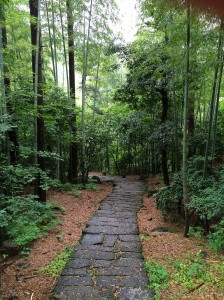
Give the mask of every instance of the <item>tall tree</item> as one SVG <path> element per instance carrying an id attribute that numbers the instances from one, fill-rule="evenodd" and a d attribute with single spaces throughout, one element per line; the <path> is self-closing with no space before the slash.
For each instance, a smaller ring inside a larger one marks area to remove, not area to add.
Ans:
<path id="1" fill-rule="evenodd" d="M 183 166 L 182 170 L 183 184 L 183 196 L 184 200 L 185 218 L 185 229 L 184 236 L 188 238 L 189 226 L 189 219 L 188 198 L 187 177 L 187 147 L 188 149 L 187 140 L 187 128 L 188 114 L 189 92 L 189 84 L 190 62 L 190 11 L 190 5 L 188 5 L 187 8 L 187 30 L 186 57 L 186 67 L 185 78 L 184 99 L 184 113 L 183 118 L 184 122 L 183 127 Z"/>
<path id="2" fill-rule="evenodd" d="M 67 16 L 67 20 L 68 42 L 68 51 L 69 73 L 69 85 L 70 97 L 72 101 L 74 109 L 74 111 L 72 114 L 70 122 L 71 128 L 71 138 L 72 140 L 70 146 L 69 163 L 68 174 L 68 178 L 69 182 L 75 183 L 77 181 L 78 173 L 78 148 L 76 139 L 77 137 L 76 110 L 75 112 L 76 106 L 75 81 L 75 62 L 74 39 L 74 17 L 72 12 L 73 10 L 72 1 L 70 0 L 66 0 Z"/>
<path id="3" fill-rule="evenodd" d="M 207 174 L 208 162 L 208 161 L 212 143 L 211 136 L 212 138 L 212 129 L 214 124 L 215 106 L 217 91 L 219 95 L 219 93 L 218 89 L 220 89 L 220 86 L 218 80 L 218 74 L 220 66 L 220 62 L 222 58 L 223 52 L 223 21 L 222 19 L 220 26 L 220 33 L 218 42 L 217 53 L 217 57 L 215 66 L 214 79 L 212 91 L 212 95 L 210 105 L 209 120 L 209 124 L 207 140 L 205 155 L 204 163 L 203 176 L 205 178 Z M 220 72 L 222 73 L 222 71 L 220 68 Z"/>
<path id="4" fill-rule="evenodd" d="M 35 129 L 34 131 L 35 133 L 34 139 L 36 140 L 35 144 L 37 153 L 37 164 L 41 171 L 45 171 L 46 163 L 43 154 L 45 150 L 45 133 L 44 120 L 42 114 L 43 100 L 42 77 L 42 48 L 41 41 L 40 18 L 40 8 L 41 0 L 29 0 L 30 11 L 31 21 L 31 42 L 33 47 L 32 54 L 32 65 L 33 79 L 35 94 L 35 104 L 34 104 L 36 112 Z M 42 184 L 41 174 L 39 172 L 35 185 L 35 191 L 39 198 L 39 201 L 44 202 L 46 201 L 46 191 L 42 188 L 41 184 Z"/>
<path id="5" fill-rule="evenodd" d="M 15 125 L 11 124 L 10 128 L 7 133 L 9 150 L 9 154 L 10 164 L 16 164 L 18 161 L 18 153 L 19 149 L 18 136 L 17 128 Z M 10 116 L 11 118 L 11 122 L 12 124 L 14 111 L 11 99 L 10 98 L 10 80 L 9 75 L 5 75 L 7 74 L 7 66 L 3 64 L 4 89 L 5 89 L 6 104 L 7 112 Z M 2 41 L 3 49 L 6 53 L 7 47 L 7 38 L 6 21 L 3 13 L 2 20 Z"/>

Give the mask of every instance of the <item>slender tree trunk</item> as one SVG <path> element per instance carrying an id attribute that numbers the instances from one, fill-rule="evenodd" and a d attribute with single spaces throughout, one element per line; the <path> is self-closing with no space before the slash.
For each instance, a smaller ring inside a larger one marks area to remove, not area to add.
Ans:
<path id="1" fill-rule="evenodd" d="M 185 229 L 184 236 L 188 238 L 189 226 L 189 210 L 187 206 L 188 204 L 188 198 L 187 177 L 187 131 L 188 123 L 187 125 L 188 117 L 188 113 L 189 91 L 189 83 L 190 61 L 190 5 L 188 5 L 187 10 L 187 35 L 186 56 L 186 75 L 185 82 L 184 103 L 184 108 L 183 129 L 183 171 L 182 169 L 183 177 L 183 197 L 184 201 L 185 217 Z"/>
<path id="2" fill-rule="evenodd" d="M 1 109 L 1 116 L 3 115 L 7 115 L 8 111 L 7 113 L 6 95 L 5 78 L 4 66 L 3 51 L 3 29 L 1 25 L 0 28 L 0 64 L 1 82 L 1 90 L 2 94 Z M 2 148 L 2 149 L 5 153 L 7 164 L 10 164 L 9 145 L 9 141 L 6 134 L 5 141 L 5 142 Z M 4 19 L 3 14 L 3 4 L 0 3 L 0 21 L 2 24 Z M 8 121 L 4 121 L 5 123 Z"/>
<path id="3" fill-rule="evenodd" d="M 51 0 L 52 12 L 52 21 L 53 37 L 54 53 L 54 57 L 55 73 L 55 81 L 57 86 L 58 84 L 58 69 L 57 65 L 58 67 L 57 56 L 57 47 L 56 42 L 55 25 L 55 17 L 54 8 L 54 4 L 53 0 Z"/>
<path id="4" fill-rule="evenodd" d="M 98 58 L 97 65 L 96 77 L 95 81 L 94 94 L 93 111 L 92 116 L 92 126 L 94 126 L 95 114 L 96 105 L 98 93 L 98 89 L 99 73 L 100 66 L 101 52 L 101 44 L 100 46 Z"/>
<path id="5" fill-rule="evenodd" d="M 52 37 L 50 25 L 49 13 L 49 9 L 48 5 L 47 0 L 45 0 L 46 13 L 47 19 L 48 28 L 49 40 L 51 52 L 51 56 L 52 64 L 54 79 L 56 78 L 55 66 L 54 53 L 53 46 Z"/>
<path id="6" fill-rule="evenodd" d="M 40 21 L 40 1 L 33 0 L 29 0 L 30 10 L 30 16 L 32 17 L 31 26 L 31 42 L 33 47 L 37 49 L 32 51 L 32 63 L 33 79 L 35 91 L 36 98 L 35 103 L 35 107 L 37 115 L 35 127 L 35 131 L 36 136 L 35 138 L 36 142 L 37 160 L 37 164 L 41 170 L 41 171 L 45 171 L 45 158 L 39 153 L 45 151 L 45 133 L 44 120 L 42 116 L 43 99 L 42 82 L 42 48 L 41 44 Z M 35 184 L 35 193 L 39 196 L 39 201 L 44 202 L 46 201 L 46 192 L 41 186 L 42 182 L 41 178 L 41 174 L 39 174 Z"/>
<path id="7" fill-rule="evenodd" d="M 222 55 L 221 67 L 220 65 L 219 76 L 217 90 L 216 103 L 215 108 L 214 125 L 213 141 L 212 146 L 212 151 L 211 156 L 213 160 L 215 156 L 215 150 L 217 135 L 217 121 L 218 117 L 219 103 L 220 93 L 222 80 L 223 70 L 224 61 L 224 57 Z"/>
<path id="8" fill-rule="evenodd" d="M 165 185 L 169 185 L 169 177 L 168 166 L 167 147 L 166 142 L 165 142 L 161 150 L 161 161 L 163 176 L 164 183 Z M 167 120 L 168 106 L 169 101 L 168 100 L 168 95 L 166 87 L 164 87 L 164 88 L 160 90 L 160 92 L 162 99 L 162 111 L 161 120 L 161 124 L 165 124 Z M 166 78 L 163 79 L 166 80 Z"/>
<path id="9" fill-rule="evenodd" d="M 67 85 L 66 83 L 67 88 L 68 96 L 70 95 L 70 91 L 69 78 L 68 66 L 67 55 L 65 39 L 65 37 L 63 23 L 63 18 L 61 6 L 61 0 L 59 0 L 59 7 L 60 15 L 61 31 L 62 35 L 63 49 L 64 62 L 65 66 L 66 73 L 66 77 Z"/>
<path id="10" fill-rule="evenodd" d="M 8 139 L 7 143 L 8 145 L 9 159 L 10 164 L 17 164 L 18 160 L 19 145 L 18 140 L 18 136 L 17 127 L 13 125 L 7 133 L 7 137 Z M 12 102 L 10 98 L 10 79 L 7 75 L 6 77 L 7 69 L 7 68 L 3 61 L 3 72 L 5 96 L 6 109 L 8 114 L 13 118 L 14 111 L 13 110 Z M 4 16 L 2 16 L 3 23 L 2 30 L 2 45 L 4 50 L 8 49 L 7 48 L 7 36 L 5 20 Z"/>
<path id="11" fill-rule="evenodd" d="M 215 150 L 217 134 L 217 124 L 219 107 L 219 103 L 220 93 L 222 81 L 223 70 L 224 62 L 223 43 L 224 25 L 224 20 L 221 21 L 221 26 L 222 42 L 219 61 L 220 62 L 219 75 L 217 84 L 216 95 L 215 113 L 214 116 L 214 127 L 213 138 L 212 149 L 211 156 L 213 160 L 215 155 Z"/>
<path id="12" fill-rule="evenodd" d="M 213 87 L 212 92 L 212 96 L 210 106 L 209 120 L 209 124 L 207 140 L 205 155 L 204 164 L 203 174 L 203 178 L 206 178 L 207 172 L 208 163 L 208 159 L 210 151 L 211 143 L 212 129 L 214 122 L 214 115 L 215 103 L 217 87 L 218 80 L 219 62 L 221 55 L 222 55 L 223 41 L 222 35 L 223 35 L 222 31 L 223 27 L 223 20 L 221 21 L 220 30 L 220 34 L 218 43 L 217 60 L 215 68 L 214 79 Z"/>
<path id="13" fill-rule="evenodd" d="M 85 123 L 85 111 L 86 91 L 86 79 L 87 73 L 88 59 L 89 51 L 90 31 L 91 27 L 92 11 L 92 5 L 93 1 L 91 0 L 90 1 L 90 7 L 89 14 L 88 29 L 86 42 L 85 44 L 85 37 L 84 40 L 84 56 L 83 67 L 82 86 L 82 157 L 81 161 L 82 177 L 82 183 L 85 184 L 87 179 L 86 178 L 87 174 L 86 173 L 85 163 L 86 165 L 85 158 L 85 146 L 86 142 Z M 86 43 L 86 47 L 85 46 Z"/>
<path id="14" fill-rule="evenodd" d="M 72 11 L 72 1 L 70 0 L 66 0 L 67 14 L 67 18 L 68 26 L 67 24 L 68 34 L 68 48 L 69 70 L 69 90 L 70 98 L 72 99 L 73 103 L 74 111 L 71 120 L 71 136 L 72 140 L 70 146 L 69 164 L 68 173 L 68 178 L 69 182 L 74 183 L 78 182 L 77 181 L 78 173 L 78 148 L 76 139 L 77 135 L 76 114 L 75 110 L 76 106 L 75 91 L 75 65 L 74 42 L 73 29 L 74 23 Z"/>

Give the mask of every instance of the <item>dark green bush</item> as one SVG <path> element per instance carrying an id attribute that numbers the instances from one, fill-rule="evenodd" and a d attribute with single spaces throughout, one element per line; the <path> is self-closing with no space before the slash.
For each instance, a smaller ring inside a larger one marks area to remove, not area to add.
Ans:
<path id="1" fill-rule="evenodd" d="M 37 201 L 35 196 L 31 195 L 27 195 L 25 196 L 20 196 L 8 197 L 5 201 L 5 208 L 0 211 L 0 228 L 4 230 L 9 238 L 13 239 L 17 244 L 23 246 L 29 244 L 33 240 L 39 237 L 44 234 L 47 234 L 47 229 L 59 223 L 55 219 L 55 214 L 54 209 L 56 206 L 56 204 L 49 202 L 45 203 L 41 203 Z"/>

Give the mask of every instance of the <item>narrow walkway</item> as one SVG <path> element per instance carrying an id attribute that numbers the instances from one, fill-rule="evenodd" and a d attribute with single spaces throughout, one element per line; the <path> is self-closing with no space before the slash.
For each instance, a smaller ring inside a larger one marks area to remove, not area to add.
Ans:
<path id="1" fill-rule="evenodd" d="M 116 185 L 110 195 L 101 203 L 101 207 L 88 221 L 87 226 L 83 232 L 83 237 L 80 245 L 76 246 L 69 262 L 58 280 L 54 292 L 55 299 L 82 300 L 112 300 L 116 299 L 121 300 L 153 300 L 152 294 L 147 288 L 148 282 L 146 273 L 143 266 L 143 260 L 137 222 L 137 213 L 142 204 L 143 196 L 145 190 L 145 186 L 143 182 L 134 180 L 117 178 L 113 178 Z M 109 179 L 105 177 L 104 180 Z"/>

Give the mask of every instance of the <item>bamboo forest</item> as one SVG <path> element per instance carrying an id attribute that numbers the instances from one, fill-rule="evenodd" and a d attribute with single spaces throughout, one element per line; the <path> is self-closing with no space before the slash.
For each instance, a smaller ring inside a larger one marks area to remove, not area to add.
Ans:
<path id="1" fill-rule="evenodd" d="M 172 300 L 192 299 L 224 300 L 224 287 L 224 90 L 223 77 L 224 55 L 224 4 L 215 9 L 216 1 L 174 0 L 0 0 L 0 256 L 0 300 L 20 300 L 69 299 Z"/>

